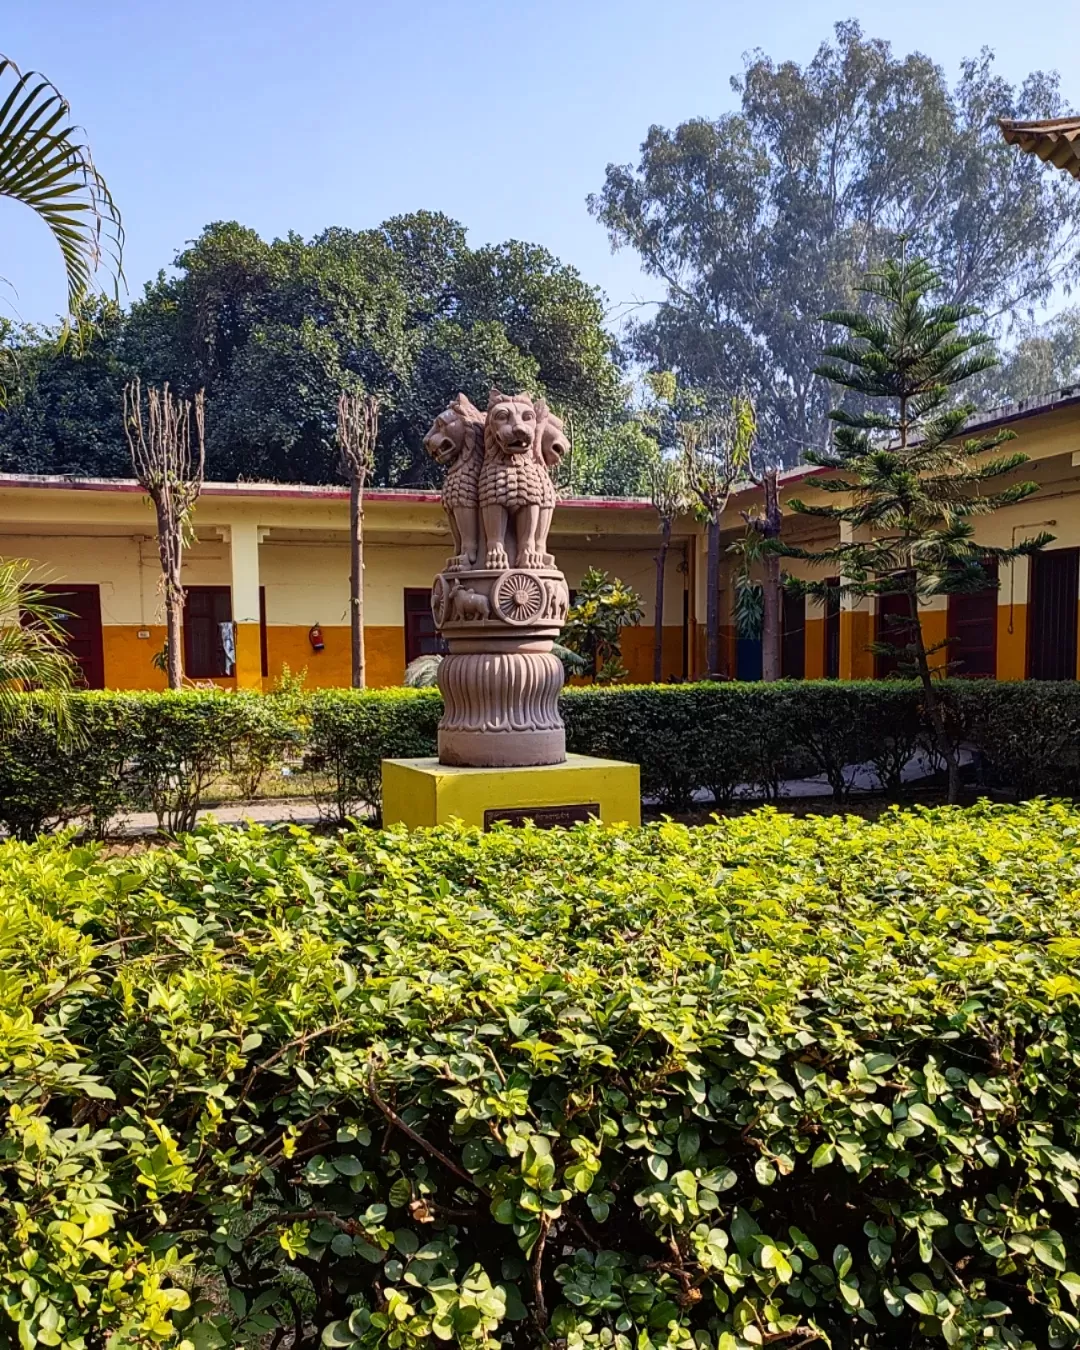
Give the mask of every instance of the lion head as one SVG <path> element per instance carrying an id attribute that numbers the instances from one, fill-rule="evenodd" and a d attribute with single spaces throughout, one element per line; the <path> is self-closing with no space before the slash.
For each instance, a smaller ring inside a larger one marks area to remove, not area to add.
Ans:
<path id="1" fill-rule="evenodd" d="M 439 464 L 445 466 L 452 464 L 461 454 L 466 447 L 470 426 L 479 429 L 484 423 L 484 414 L 463 394 L 459 393 L 446 409 L 438 415 L 423 441 L 424 450 Z"/>
<path id="2" fill-rule="evenodd" d="M 557 465 L 570 450 L 570 446 L 562 419 L 548 409 L 545 403 L 538 403 L 537 409 L 541 427 L 540 449 L 543 462 L 548 468 Z"/>
<path id="3" fill-rule="evenodd" d="M 489 396 L 486 426 L 486 442 L 505 455 L 510 456 L 526 455 L 533 450 L 536 439 L 538 421 L 537 410 L 530 395 L 523 393 L 508 396 L 497 389 L 492 389 Z"/>

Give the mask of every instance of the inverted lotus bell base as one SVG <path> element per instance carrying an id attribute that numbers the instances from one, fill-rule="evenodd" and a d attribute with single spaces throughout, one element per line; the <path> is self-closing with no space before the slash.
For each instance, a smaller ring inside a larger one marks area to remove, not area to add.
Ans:
<path id="1" fill-rule="evenodd" d="M 550 649 L 550 640 L 538 642 L 522 632 L 518 639 L 527 650 L 474 651 L 456 652 L 452 649 L 439 666 L 438 683 L 444 699 L 444 714 L 438 729 L 439 762 L 464 767 L 519 767 L 557 764 L 566 759 L 565 732 L 557 704 L 564 679 L 563 665 Z M 530 650 L 538 645 L 548 650 Z"/>

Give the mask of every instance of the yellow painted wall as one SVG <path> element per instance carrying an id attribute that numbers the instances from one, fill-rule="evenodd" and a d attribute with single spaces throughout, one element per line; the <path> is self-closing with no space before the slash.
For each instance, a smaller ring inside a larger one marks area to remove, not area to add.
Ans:
<path id="1" fill-rule="evenodd" d="M 287 665 L 294 674 L 305 670 L 308 687 L 348 686 L 351 678 L 348 547 L 343 538 L 301 537 L 267 540 L 258 549 L 258 579 L 265 592 L 267 677 L 262 679 L 259 625 L 237 624 L 237 676 L 215 681 L 224 688 L 269 686 Z M 164 689 L 165 677 L 151 662 L 166 641 L 156 542 L 151 536 L 114 530 L 98 519 L 95 534 L 59 534 L 50 519 L 45 530 L 0 534 L 0 556 L 28 557 L 37 563 L 41 581 L 98 584 L 101 603 L 106 687 L 122 689 Z M 446 541 L 419 540 L 411 543 L 370 542 L 365 550 L 365 642 L 368 686 L 383 687 L 401 683 L 405 667 L 404 593 L 407 588 L 427 589 L 448 556 Z M 644 612 L 641 626 L 624 633 L 624 660 L 635 682 L 652 679 L 655 572 L 655 540 L 646 533 L 626 548 L 613 547 L 613 531 L 608 520 L 606 532 L 590 546 L 559 548 L 558 558 L 573 588 L 589 566 L 599 566 L 641 592 Z M 665 582 L 664 677 L 682 675 L 683 551 L 681 542 L 670 549 Z M 185 554 L 184 580 L 187 585 L 231 585 L 231 543 L 209 528 Z M 312 650 L 307 633 L 315 622 L 321 625 L 325 646 L 319 653 Z M 72 516 L 87 501 L 100 517 L 103 503 L 84 493 L 71 506 Z M 133 509 L 130 497 L 106 498 L 121 513 Z"/>

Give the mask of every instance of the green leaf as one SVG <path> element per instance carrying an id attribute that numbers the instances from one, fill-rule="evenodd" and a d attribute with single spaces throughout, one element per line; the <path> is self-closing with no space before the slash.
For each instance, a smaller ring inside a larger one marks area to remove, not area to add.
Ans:
<path id="1" fill-rule="evenodd" d="M 491 1156 L 489 1149 L 481 1140 L 468 1140 L 462 1148 L 462 1162 L 466 1170 L 473 1173 L 482 1171 L 488 1166 Z"/>
<path id="2" fill-rule="evenodd" d="M 343 1176 L 352 1177 L 358 1175 L 365 1170 L 363 1162 L 352 1155 L 344 1155 L 333 1158 L 333 1168 Z"/>
<path id="3" fill-rule="evenodd" d="M 818 1146 L 813 1155 L 811 1162 L 812 1168 L 816 1169 L 827 1165 L 833 1161 L 835 1157 L 835 1145 L 829 1141 Z"/>
<path id="4" fill-rule="evenodd" d="M 756 1178 L 761 1185 L 768 1186 L 773 1184 L 777 1177 L 776 1167 L 770 1159 L 760 1156 L 755 1163 L 754 1170 Z"/>
<path id="5" fill-rule="evenodd" d="M 414 1254 L 420 1247 L 419 1239 L 413 1230 L 406 1228 L 400 1228 L 394 1231 L 394 1244 L 400 1253 L 406 1256 Z"/>
<path id="6" fill-rule="evenodd" d="M 678 1137 L 678 1152 L 680 1160 L 685 1166 L 689 1165 L 697 1158 L 700 1148 L 700 1132 L 696 1127 L 683 1127 L 680 1131 Z"/>
<path id="7" fill-rule="evenodd" d="M 944 1128 L 933 1109 L 927 1103 L 915 1102 L 909 1106 L 908 1113 L 911 1118 L 919 1123 L 939 1132 Z"/>

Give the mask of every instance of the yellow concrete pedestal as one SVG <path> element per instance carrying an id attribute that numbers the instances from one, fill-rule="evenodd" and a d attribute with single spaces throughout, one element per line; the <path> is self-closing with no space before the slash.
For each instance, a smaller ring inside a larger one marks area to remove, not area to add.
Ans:
<path id="1" fill-rule="evenodd" d="M 562 764 L 516 768 L 467 768 L 442 765 L 435 758 L 382 760 L 383 818 L 385 824 L 405 823 L 409 828 L 437 825 L 455 819 L 487 829 L 501 819 L 518 825 L 529 819 L 542 826 L 571 825 L 582 819 L 597 818 L 607 823 L 622 822 L 640 825 L 640 773 L 637 764 L 570 754 Z"/>

